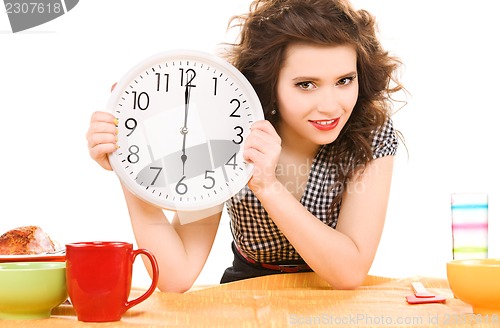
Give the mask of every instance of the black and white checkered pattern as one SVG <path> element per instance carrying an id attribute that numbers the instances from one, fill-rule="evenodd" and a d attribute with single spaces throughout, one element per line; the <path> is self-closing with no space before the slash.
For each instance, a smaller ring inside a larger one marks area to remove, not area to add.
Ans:
<path id="1" fill-rule="evenodd" d="M 300 261 L 301 257 L 287 239 L 279 230 L 251 190 L 247 186 L 225 203 L 231 220 L 231 228 L 234 240 L 239 249 L 252 259 L 258 262 L 267 263 L 277 263 L 291 261 Z M 342 163 L 333 163 L 333 149 L 334 143 L 321 147 L 312 164 L 305 190 L 300 202 L 308 210 L 328 226 L 335 228 L 340 210 L 340 203 L 333 208 L 333 216 L 330 215 L 330 207 L 335 196 L 343 191 L 342 183 L 338 183 L 338 169 L 345 169 L 349 162 L 348 158 Z M 397 136 L 390 119 L 385 125 L 374 134 L 372 145 L 374 159 L 395 154 L 398 146 Z"/>

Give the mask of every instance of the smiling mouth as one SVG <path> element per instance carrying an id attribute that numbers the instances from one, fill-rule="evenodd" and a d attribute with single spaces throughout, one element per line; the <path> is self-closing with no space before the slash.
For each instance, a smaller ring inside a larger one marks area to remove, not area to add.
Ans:
<path id="1" fill-rule="evenodd" d="M 340 119 L 338 118 L 334 118 L 336 119 L 324 120 L 310 120 L 309 122 L 315 127 L 320 130 L 331 130 L 335 128 L 338 124 Z"/>
<path id="2" fill-rule="evenodd" d="M 326 126 L 329 125 L 330 125 L 336 122 L 337 120 L 338 119 L 334 119 L 330 120 L 314 121 L 310 121 L 313 123 Z"/>

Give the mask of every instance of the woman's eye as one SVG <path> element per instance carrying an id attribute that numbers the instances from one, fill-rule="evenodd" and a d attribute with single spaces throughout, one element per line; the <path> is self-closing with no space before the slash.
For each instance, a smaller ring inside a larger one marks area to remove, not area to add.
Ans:
<path id="1" fill-rule="evenodd" d="M 355 80 L 356 76 L 354 75 L 354 76 L 347 77 L 340 79 L 337 83 L 338 85 L 342 85 L 341 86 L 350 84 L 351 82 Z"/>
<path id="2" fill-rule="evenodd" d="M 310 90 L 314 88 L 315 86 L 312 82 L 308 81 L 304 81 L 306 82 L 300 82 L 296 84 L 300 89 L 306 90 Z"/>

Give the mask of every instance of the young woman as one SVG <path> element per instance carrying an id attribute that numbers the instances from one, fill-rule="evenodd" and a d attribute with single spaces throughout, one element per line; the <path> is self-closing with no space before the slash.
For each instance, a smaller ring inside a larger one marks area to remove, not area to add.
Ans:
<path id="1" fill-rule="evenodd" d="M 335 288 L 351 289 L 360 286 L 369 271 L 382 233 L 388 202 L 394 157 L 398 143 L 390 118 L 391 94 L 403 89 L 394 76 L 400 62 L 387 54 L 377 38 L 374 18 L 365 10 L 355 10 L 347 0 L 254 0 L 249 14 L 233 18 L 241 30 L 240 38 L 226 56 L 248 79 L 258 93 L 267 120 L 255 122 L 245 144 L 244 158 L 254 164 L 254 174 L 246 187 L 226 203 L 231 222 L 234 258 L 233 266 L 225 270 L 221 283 L 262 275 L 313 270 Z M 123 187 L 133 228 L 138 245 L 153 252 L 159 263 L 161 275 L 159 286 L 160 290 L 184 292 L 190 288 L 200 273 L 209 254 L 219 225 L 221 212 L 191 224 L 180 225 L 176 216 L 169 223 L 162 210 L 137 198 Z M 111 170 L 106 154 L 115 151 L 116 131 L 113 115 L 103 112 L 95 112 L 87 134 L 89 151 L 93 159 L 106 169 Z"/>

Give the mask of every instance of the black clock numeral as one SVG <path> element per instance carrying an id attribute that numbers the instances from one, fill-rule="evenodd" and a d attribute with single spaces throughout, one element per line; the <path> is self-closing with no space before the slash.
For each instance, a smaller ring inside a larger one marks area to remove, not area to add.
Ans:
<path id="1" fill-rule="evenodd" d="M 154 185 L 162 170 L 162 167 L 150 167 L 151 170 L 157 170 L 157 172 L 152 182 L 151 183 L 152 187 Z"/>
<path id="2" fill-rule="evenodd" d="M 193 80 L 195 79 L 196 75 L 196 71 L 193 69 L 187 69 L 184 73 L 184 69 L 183 68 L 179 68 L 179 69 L 181 72 L 181 86 L 185 86 L 184 82 L 184 76 L 186 76 L 186 86 L 192 87 L 196 87 L 197 86 L 193 84 Z"/>
<path id="3" fill-rule="evenodd" d="M 133 118 L 128 118 L 125 122 L 125 126 L 129 131 L 130 129 L 130 133 L 129 133 L 125 136 L 129 137 L 135 130 L 137 126 L 137 121 Z"/>
<path id="4" fill-rule="evenodd" d="M 133 91 L 134 99 L 133 105 L 133 109 L 137 109 L 138 108 L 141 110 L 145 110 L 148 108 L 149 104 L 149 97 L 148 93 L 144 92 L 140 92 L 139 94 L 135 91 Z"/>
<path id="5" fill-rule="evenodd" d="M 240 101 L 237 99 L 233 99 L 229 102 L 232 104 L 235 102 L 237 103 L 236 108 L 230 115 L 230 117 L 240 118 L 241 117 L 238 113 L 237 115 L 236 113 L 239 109 L 241 105 Z"/>
<path id="6" fill-rule="evenodd" d="M 169 74 L 167 73 L 164 74 L 165 86 L 165 88 L 163 88 L 160 86 L 162 85 L 161 74 L 159 73 L 155 73 L 155 74 L 157 77 L 157 91 L 163 90 L 164 89 L 166 93 L 167 92 L 169 91 Z"/>
<path id="7" fill-rule="evenodd" d="M 217 94 L 217 85 L 218 81 L 217 83 L 218 78 L 217 77 L 213 77 L 214 83 L 214 96 L 218 95 Z"/>
<path id="8" fill-rule="evenodd" d="M 188 187 L 183 181 L 186 177 L 187 176 L 183 176 L 179 182 L 177 184 L 175 188 L 176 191 L 179 195 L 183 195 L 187 193 L 188 191 Z"/>
<path id="9" fill-rule="evenodd" d="M 226 166 L 230 166 L 235 170 L 238 165 L 237 166 L 236 158 L 236 154 L 235 152 L 225 164 Z"/>
<path id="10" fill-rule="evenodd" d="M 244 131 L 242 127 L 241 126 L 237 126 L 233 129 L 239 131 L 237 134 L 238 140 L 231 140 L 236 144 L 241 144 L 243 141 L 244 140 L 242 134 L 243 136 L 243 131 Z"/>
<path id="11" fill-rule="evenodd" d="M 135 145 L 131 145 L 128 149 L 129 153 L 130 153 L 127 157 L 128 162 L 132 164 L 137 164 L 135 163 L 139 162 L 140 158 L 138 154 L 140 149 L 139 148 L 139 147 Z"/>
<path id="12" fill-rule="evenodd" d="M 210 184 L 208 186 L 204 184 L 203 187 L 206 189 L 211 189 L 215 186 L 216 182 L 214 177 L 208 175 L 216 172 L 214 171 L 208 170 L 206 171 L 205 172 L 205 180 L 208 180 Z"/>

